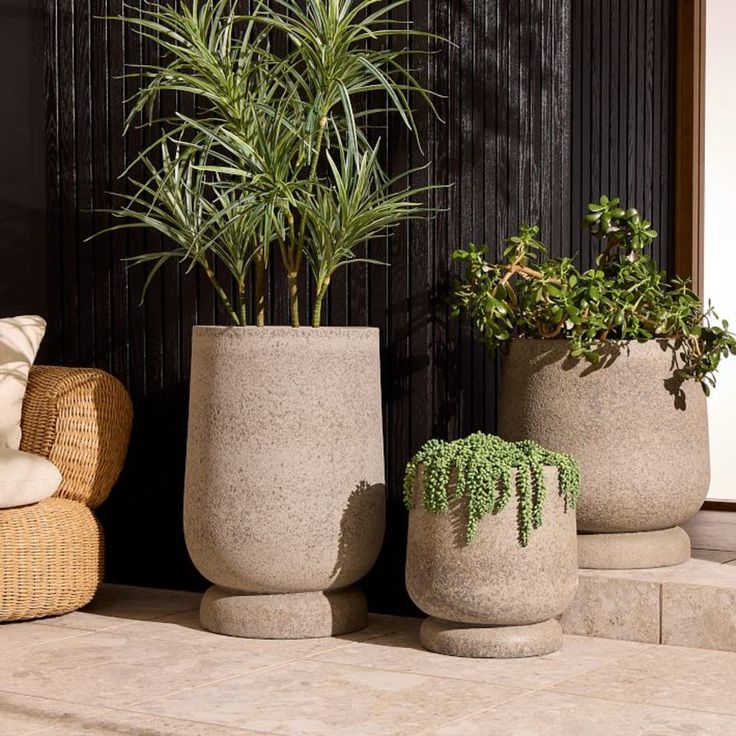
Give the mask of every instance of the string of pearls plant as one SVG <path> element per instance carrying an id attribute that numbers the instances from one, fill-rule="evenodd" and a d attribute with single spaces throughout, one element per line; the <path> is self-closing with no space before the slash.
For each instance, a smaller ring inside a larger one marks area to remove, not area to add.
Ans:
<path id="1" fill-rule="evenodd" d="M 451 441 L 436 439 L 429 440 L 409 462 L 406 469 L 403 488 L 405 505 L 410 511 L 414 506 L 414 487 L 418 474 L 422 487 L 422 503 L 427 511 L 437 514 L 447 512 L 451 501 L 467 497 L 468 507 L 466 538 L 468 543 L 474 542 L 479 521 L 490 513 L 496 514 L 508 505 L 515 486 L 518 499 L 519 543 L 523 548 L 528 545 L 532 530 L 540 527 L 543 520 L 543 506 L 548 493 L 543 474 L 544 465 L 558 468 L 560 493 L 564 500 L 567 508 L 575 508 L 580 490 L 580 477 L 578 465 L 571 455 L 549 451 L 534 441 L 507 442 L 496 436 L 478 432 L 462 439 Z"/>

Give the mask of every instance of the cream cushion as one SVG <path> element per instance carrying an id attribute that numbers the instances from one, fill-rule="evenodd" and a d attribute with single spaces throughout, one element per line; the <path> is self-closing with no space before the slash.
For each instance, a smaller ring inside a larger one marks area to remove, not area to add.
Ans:
<path id="1" fill-rule="evenodd" d="M 0 319 L 0 446 L 18 450 L 20 445 L 22 405 L 25 393 L 30 367 L 34 361 L 46 328 L 46 323 L 40 316 L 21 316 L 12 318 Z"/>
<path id="2" fill-rule="evenodd" d="M 38 502 L 53 495 L 60 485 L 62 480 L 61 473 L 49 460 L 40 456 L 8 448 L 0 448 L 0 508 L 7 508 L 26 505 Z"/>

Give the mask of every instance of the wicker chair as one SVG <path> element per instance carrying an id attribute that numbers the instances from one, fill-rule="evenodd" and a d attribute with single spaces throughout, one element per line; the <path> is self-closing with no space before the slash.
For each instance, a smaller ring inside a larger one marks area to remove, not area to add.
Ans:
<path id="1" fill-rule="evenodd" d="M 36 366 L 31 369 L 23 410 L 21 450 L 45 456 L 59 468 L 63 478 L 60 488 L 53 497 L 34 505 L 0 510 L 0 621 L 22 620 L 62 614 L 78 609 L 92 600 L 102 579 L 104 556 L 103 532 L 92 511 L 106 499 L 123 466 L 132 422 L 132 409 L 129 397 L 119 381 L 100 370 Z"/>

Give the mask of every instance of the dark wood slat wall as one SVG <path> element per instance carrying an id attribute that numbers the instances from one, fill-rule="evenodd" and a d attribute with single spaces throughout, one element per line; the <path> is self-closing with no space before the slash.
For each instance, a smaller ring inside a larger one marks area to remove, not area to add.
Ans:
<path id="1" fill-rule="evenodd" d="M 586 266 L 592 263 L 597 245 L 578 228 L 586 203 L 604 194 L 621 197 L 624 204 L 635 207 L 652 222 L 659 235 L 652 253 L 666 271 L 674 265 L 674 193 L 676 20 L 677 4 L 668 0 L 573 0 L 572 5 L 572 136 L 571 197 L 572 249 Z"/>
<path id="2" fill-rule="evenodd" d="M 669 143 L 664 118 L 669 106 L 671 25 L 665 0 L 586 2 L 582 0 L 414 0 L 406 12 L 416 26 L 431 29 L 456 44 L 431 57 L 420 73 L 430 87 L 446 96 L 438 102 L 442 122 L 420 112 L 426 155 L 421 154 L 395 119 L 386 120 L 387 160 L 394 171 L 428 163 L 416 181 L 452 184 L 431 196 L 440 212 L 430 221 L 409 225 L 372 254 L 390 261 L 391 268 L 355 266 L 336 279 L 327 305 L 327 321 L 333 324 L 370 324 L 382 328 L 389 513 L 387 545 L 367 585 L 375 610 L 408 610 L 403 581 L 405 515 L 399 501 L 403 466 L 410 455 L 430 436 L 454 437 L 479 429 L 494 430 L 497 389 L 496 366 L 465 328 L 450 318 L 444 301 L 452 278 L 450 251 L 472 239 L 498 246 L 521 222 L 538 222 L 553 254 L 573 254 L 583 246 L 576 225 L 582 201 L 602 190 L 617 190 L 651 208 L 666 241 L 667 230 L 658 214 L 669 220 Z M 191 325 L 225 321 L 222 311 L 204 281 L 167 267 L 139 308 L 143 271 L 126 269 L 120 259 L 158 245 L 155 237 L 142 231 L 112 234 L 87 244 L 82 241 L 106 222 L 89 209 L 110 206 L 109 193 L 125 186 L 116 178 L 146 140 L 146 132 L 135 128 L 122 138 L 124 104 L 134 82 L 120 79 L 124 65 L 151 58 L 153 50 L 118 23 L 97 17 L 122 13 L 122 0 L 46 0 L 47 160 L 50 278 L 50 341 L 55 359 L 64 364 L 96 365 L 112 372 L 127 385 L 135 401 L 136 421 L 127 467 L 112 497 L 100 510 L 108 541 L 108 580 L 169 587 L 202 585 L 185 552 L 181 522 Z M 274 268 L 270 281 L 271 317 L 284 323 L 288 307 L 281 273 Z M 645 107 L 628 87 L 632 79 L 645 93 Z M 636 74 L 636 64 L 647 64 L 647 75 Z M 591 10 L 605 7 L 603 20 Z"/>

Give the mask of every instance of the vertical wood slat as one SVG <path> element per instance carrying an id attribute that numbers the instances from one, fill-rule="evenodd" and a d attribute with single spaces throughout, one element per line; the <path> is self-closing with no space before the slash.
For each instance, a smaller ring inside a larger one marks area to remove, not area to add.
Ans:
<path id="1" fill-rule="evenodd" d="M 91 189 L 90 196 L 92 207 L 97 210 L 107 205 L 106 183 L 110 181 L 110 109 L 109 92 L 108 45 L 107 22 L 96 18 L 90 13 L 89 25 L 90 45 L 90 59 L 97 59 L 98 63 L 90 64 L 91 145 L 93 150 L 99 150 L 103 155 L 91 156 Z M 93 287 L 95 354 L 101 353 L 97 364 L 110 372 L 113 368 L 110 332 L 112 327 L 111 303 L 113 291 L 111 285 L 113 271 L 109 237 L 105 237 L 101 242 L 83 246 L 92 249 L 92 283 Z M 98 232 L 105 224 L 104 216 L 93 211 L 90 224 L 92 232 Z M 103 0 L 102 5 L 97 4 L 90 10 L 108 15 L 107 0 Z"/>
<path id="2" fill-rule="evenodd" d="M 426 153 L 423 157 L 394 115 L 386 120 L 387 161 L 393 174 L 425 162 L 430 165 L 412 183 L 446 183 L 452 185 L 431 195 L 440 210 L 433 219 L 401 227 L 388 244 L 377 246 L 372 255 L 389 259 L 390 268 L 348 268 L 330 295 L 328 319 L 331 323 L 370 324 L 382 328 L 387 471 L 390 498 L 388 535 L 382 559 L 367 585 L 374 610 L 407 610 L 402 571 L 405 519 L 400 500 L 401 473 L 408 458 L 429 436 L 455 437 L 475 430 L 494 430 L 497 389 L 496 366 L 465 326 L 449 318 L 445 298 L 457 268 L 450 261 L 451 250 L 472 240 L 486 242 L 494 253 L 522 222 L 539 221 L 555 255 L 572 255 L 581 242 L 576 233 L 579 214 L 569 203 L 602 186 L 591 178 L 601 143 L 590 135 L 592 70 L 580 63 L 581 43 L 592 53 L 591 37 L 580 32 L 579 20 L 590 16 L 578 0 L 535 0 L 528 11 L 512 0 L 465 0 L 459 3 L 414 0 L 402 13 L 417 27 L 425 27 L 455 43 L 429 59 L 419 73 L 442 97 L 438 101 L 444 124 L 425 112 L 419 114 Z M 96 363 L 122 378 L 133 394 L 137 417 L 128 465 L 114 496 L 101 510 L 109 539 L 109 579 L 139 584 L 191 587 L 201 584 L 189 563 L 180 528 L 190 326 L 224 319 L 204 280 L 165 268 L 143 308 L 137 307 L 144 272 L 122 267 L 121 258 L 155 246 L 155 239 L 140 232 L 118 233 L 82 246 L 89 229 L 74 192 L 88 193 L 97 207 L 104 192 L 125 187 L 116 177 L 146 141 L 144 133 L 133 128 L 123 140 L 123 100 L 131 95 L 135 79 L 119 80 L 125 66 L 150 57 L 151 49 L 115 22 L 96 20 L 98 0 L 48 0 L 48 27 L 59 16 L 59 43 L 48 33 L 48 202 L 54 223 L 49 247 L 60 265 L 54 274 L 60 307 L 58 361 Z M 284 323 L 288 305 L 281 272 L 274 267 L 271 277 L 270 319 Z M 70 68 L 68 49 L 76 47 L 78 61 L 87 57 L 90 70 Z M 111 16 L 124 11 L 121 0 L 103 0 Z M 627 123 L 608 116 L 609 135 Z M 129 0 L 127 13 L 141 9 L 141 0 Z M 570 87 L 570 55 L 575 55 L 573 91 Z M 616 49 L 606 54 L 612 75 Z M 94 225 L 104 224 L 104 217 L 95 214 Z M 598 116 L 606 109 L 600 98 Z"/>
<path id="3" fill-rule="evenodd" d="M 59 307 L 61 315 L 60 330 L 60 355 L 63 360 L 77 360 L 79 353 L 79 337 L 77 316 L 79 312 L 79 288 L 77 268 L 77 241 L 76 225 L 78 206 L 76 195 L 77 184 L 75 118 L 76 106 L 74 62 L 75 50 L 74 40 L 76 25 L 73 3 L 62 3 L 56 8 L 57 22 L 55 61 L 58 69 L 58 135 L 56 143 L 59 157 L 59 173 L 57 231 L 50 234 L 49 247 L 53 249 L 56 238 L 60 237 L 64 246 L 60 253 L 61 268 L 59 273 L 65 276 L 59 280 Z"/>
<path id="4" fill-rule="evenodd" d="M 77 277 L 80 284 L 94 284 L 94 260 L 83 251 L 88 247 L 83 242 L 92 232 L 92 213 L 93 203 L 91 194 L 93 179 L 92 107 L 90 13 L 89 0 L 73 0 L 72 4 L 75 21 L 73 29 L 74 95 L 75 103 L 74 128 L 76 184 L 76 213 L 75 240 Z M 93 360 L 95 341 L 94 318 L 96 307 L 93 289 L 79 288 L 77 295 L 78 301 L 77 322 L 79 338 L 77 361 L 84 365 Z"/>
<path id="5" fill-rule="evenodd" d="M 46 347 L 51 355 L 58 358 L 61 353 L 63 316 L 61 310 L 62 297 L 61 292 L 62 286 L 59 275 L 62 271 L 62 263 L 61 250 L 58 246 L 59 216 L 62 209 L 60 199 L 61 184 L 60 179 L 59 122 L 58 33 L 58 12 L 55 0 L 46 0 L 44 8 L 44 52 L 45 140 L 45 176 L 47 219 L 46 228 L 47 256 L 48 302 L 50 308 L 47 322 Z"/>
<path id="6" fill-rule="evenodd" d="M 598 4 L 586 0 L 572 0 L 572 112 L 570 240 L 573 254 L 579 254 L 582 267 L 591 266 L 598 247 L 579 227 L 586 203 L 604 194 L 621 197 L 624 204 L 638 208 L 652 222 L 659 235 L 652 252 L 663 270 L 673 272 L 675 240 L 675 214 L 674 183 L 669 167 L 676 140 L 671 123 L 675 94 L 671 71 L 676 51 L 670 37 L 676 14 L 676 5 L 665 0 L 602 0 Z"/>

